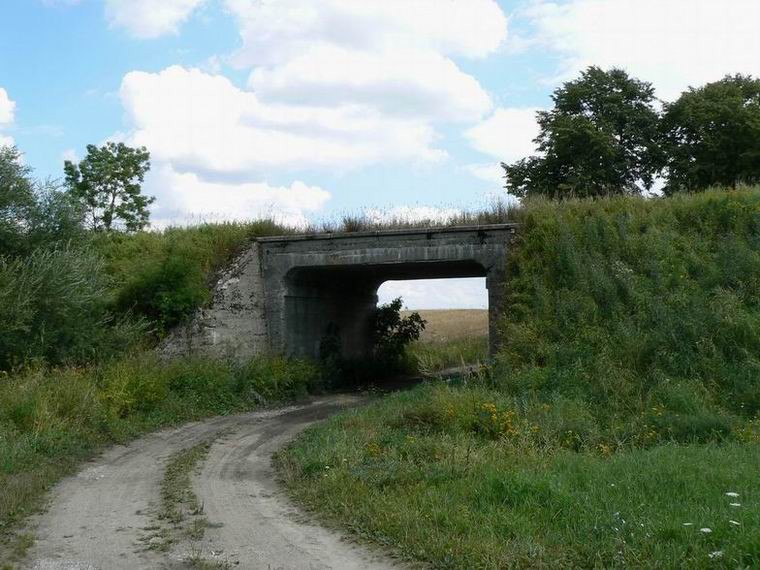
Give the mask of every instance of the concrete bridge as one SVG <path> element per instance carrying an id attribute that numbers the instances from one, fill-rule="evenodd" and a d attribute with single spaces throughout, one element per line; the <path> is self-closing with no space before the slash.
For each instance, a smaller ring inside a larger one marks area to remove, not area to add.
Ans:
<path id="1" fill-rule="evenodd" d="M 517 229 L 513 224 L 411 229 L 260 238 L 222 275 L 215 288 L 212 304 L 200 312 L 190 324 L 175 332 L 163 347 L 167 354 L 200 352 L 246 358 L 259 353 L 282 353 L 295 356 L 318 357 L 320 343 L 330 326 L 339 333 L 343 356 L 355 358 L 368 354 L 372 346 L 370 317 L 377 304 L 377 290 L 384 281 L 393 280 L 468 277 L 486 277 L 489 305 L 489 329 L 492 352 L 498 344 L 497 322 L 505 289 L 505 267 L 509 245 Z"/>

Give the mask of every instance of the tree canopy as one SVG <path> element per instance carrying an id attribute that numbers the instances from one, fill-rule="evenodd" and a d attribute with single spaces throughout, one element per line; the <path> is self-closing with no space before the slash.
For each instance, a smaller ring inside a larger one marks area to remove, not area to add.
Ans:
<path id="1" fill-rule="evenodd" d="M 566 83 L 555 91 L 552 97 L 554 105 L 552 110 L 539 112 L 536 117 L 541 131 L 536 139 L 538 154 L 518 161 L 511 165 L 501 163 L 506 173 L 506 188 L 517 197 L 539 194 L 556 198 L 639 193 L 651 187 L 662 159 L 658 142 L 658 114 L 655 108 L 654 89 L 651 84 L 633 78 L 621 69 L 603 70 L 597 67 L 588 67 L 578 79 Z"/>
<path id="2" fill-rule="evenodd" d="M 37 247 L 57 242 L 70 241 L 81 236 L 81 209 L 65 194 L 59 191 L 53 182 L 41 182 L 33 178 L 32 168 L 23 163 L 21 154 L 16 147 L 0 147 L 0 256 L 16 257 L 26 255 Z"/>
<path id="3" fill-rule="evenodd" d="M 87 145 L 87 156 L 77 165 L 70 161 L 66 161 L 64 166 L 65 180 L 70 193 L 84 206 L 89 227 L 93 230 L 111 231 L 121 225 L 128 231 L 136 231 L 148 226 L 150 213 L 148 207 L 156 198 L 141 195 L 141 186 L 145 175 L 150 169 L 150 154 L 144 147 L 132 148 L 122 143 L 107 142 L 103 147 Z"/>
<path id="4" fill-rule="evenodd" d="M 667 159 L 664 173 L 667 180 L 664 190 L 666 194 L 682 191 L 703 190 L 714 185 L 734 187 L 739 183 L 760 183 L 760 79 L 735 74 L 696 89 L 692 88 L 682 94 L 678 100 L 665 106 L 662 122 L 665 152 Z"/>

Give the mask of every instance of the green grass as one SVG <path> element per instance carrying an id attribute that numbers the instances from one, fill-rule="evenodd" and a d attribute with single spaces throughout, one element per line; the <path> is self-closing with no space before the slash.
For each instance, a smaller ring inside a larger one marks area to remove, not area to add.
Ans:
<path id="1" fill-rule="evenodd" d="M 203 506 L 193 491 L 191 477 L 198 470 L 205 460 L 211 447 L 212 441 L 206 441 L 174 453 L 167 461 L 160 487 L 160 505 L 155 514 L 155 523 L 142 530 L 149 531 L 139 539 L 150 549 L 168 551 L 173 544 L 185 538 L 195 542 L 203 538 L 209 523 L 203 512 Z"/>
<path id="2" fill-rule="evenodd" d="M 210 449 L 211 442 L 204 442 L 183 450 L 174 454 L 167 463 L 161 485 L 161 507 L 158 515 L 159 519 L 168 521 L 174 525 L 178 525 L 185 519 L 188 514 L 199 514 L 202 507 L 192 489 L 191 482 L 191 475 L 195 470 L 205 459 Z"/>
<path id="3" fill-rule="evenodd" d="M 133 234 L 96 234 L 92 236 L 93 247 L 105 258 L 107 272 L 111 278 L 114 311 L 120 314 L 128 312 L 149 322 L 157 336 L 162 336 L 171 328 L 187 319 L 199 308 L 209 301 L 214 277 L 221 270 L 256 237 L 285 234 L 294 231 L 267 220 L 244 223 L 203 224 L 184 228 L 169 228 L 160 232 L 140 232 Z"/>
<path id="4" fill-rule="evenodd" d="M 542 421 L 535 417 L 523 428 L 519 410 L 510 430 L 495 434 L 482 406 L 513 404 L 500 392 L 486 389 L 429 385 L 389 397 L 365 409 L 345 413 L 308 432 L 279 458 L 279 468 L 294 496 L 329 520 L 360 536 L 395 548 L 407 558 L 430 562 L 437 568 L 635 567 L 662 568 L 758 567 L 760 561 L 760 493 L 757 484 L 760 467 L 760 440 L 707 445 L 662 443 L 645 448 L 626 448 L 613 453 L 603 447 L 585 446 L 578 451 L 551 433 L 556 427 L 550 414 Z M 739 493 L 739 498 L 728 497 L 727 492 Z"/>
<path id="5" fill-rule="evenodd" d="M 451 340 L 443 342 L 433 341 L 418 341 L 408 346 L 405 350 L 405 358 L 408 370 L 413 373 L 417 373 L 426 375 L 461 366 L 485 363 L 488 359 L 488 336 Z"/>
<path id="6" fill-rule="evenodd" d="M 583 399 L 611 423 L 660 405 L 677 414 L 726 411 L 749 419 L 760 412 L 760 188 L 737 191 L 716 191 L 652 200 L 629 197 L 559 203 L 535 202 L 524 207 L 521 230 L 509 260 L 507 300 L 502 325 L 503 345 L 495 371 L 497 385 L 513 394 L 571 394 Z"/>
<path id="7" fill-rule="evenodd" d="M 319 370 L 309 363 L 278 358 L 258 358 L 241 365 L 197 358 L 163 363 L 155 354 L 143 353 L 93 367 L 58 369 L 35 368 L 0 379 L 0 535 L 37 507 L 49 486 L 103 446 L 124 441 L 160 427 L 209 416 L 239 412 L 305 396 L 312 389 L 316 389 L 321 380 Z"/>

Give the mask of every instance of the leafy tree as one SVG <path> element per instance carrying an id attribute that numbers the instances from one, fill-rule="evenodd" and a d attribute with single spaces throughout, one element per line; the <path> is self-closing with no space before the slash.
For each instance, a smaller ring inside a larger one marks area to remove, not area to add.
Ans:
<path id="1" fill-rule="evenodd" d="M 636 194 L 651 187 L 662 160 L 658 142 L 658 114 L 654 107 L 654 90 L 651 84 L 637 80 L 620 69 L 603 70 L 597 67 L 588 67 L 579 79 L 566 83 L 553 93 L 554 109 L 536 114 L 541 133 L 535 140 L 539 153 L 510 165 L 501 163 L 506 173 L 506 189 L 515 196 L 545 195 L 553 198 L 593 196 L 615 194 Z"/>
<path id="2" fill-rule="evenodd" d="M 667 158 L 665 170 L 667 181 L 664 191 L 668 195 L 678 191 L 692 191 L 703 190 L 713 185 L 734 187 L 740 182 L 755 183 L 760 181 L 760 80 L 750 76 L 734 75 L 696 89 L 692 88 L 682 94 L 678 100 L 666 105 L 662 122 Z"/>
<path id="3" fill-rule="evenodd" d="M 83 363 L 115 354 L 128 348 L 139 339 L 145 328 L 142 321 L 131 321 L 128 317 L 114 318 L 109 311 L 111 285 L 102 260 L 93 250 L 62 244 L 57 246 L 37 248 L 28 255 L 16 258 L 0 257 L 0 371 L 22 365 L 30 359 L 38 359 L 49 364 Z"/>
<path id="4" fill-rule="evenodd" d="M 399 297 L 387 304 L 378 306 L 375 312 L 373 329 L 375 350 L 380 359 L 396 360 L 400 358 L 406 346 L 419 338 L 427 323 L 416 311 L 405 317 L 401 317 L 402 299 Z"/>
<path id="5" fill-rule="evenodd" d="M 32 177 L 32 169 L 21 161 L 21 153 L 14 147 L 0 147 L 0 255 L 15 257 L 27 255 L 36 248 L 58 242 L 73 241 L 81 235 L 81 211 L 69 197 L 58 191 L 51 182 L 40 183 Z"/>
<path id="6" fill-rule="evenodd" d="M 33 182 L 31 178 L 31 168 L 22 164 L 20 152 L 14 147 L 0 147 L 0 253 L 5 254 L 15 253 L 20 250 L 24 239 L 24 234 L 28 231 L 29 221 L 36 202 Z"/>
<path id="7" fill-rule="evenodd" d="M 66 161 L 64 167 L 66 184 L 71 194 L 85 207 L 90 228 L 97 231 L 112 231 L 120 221 L 127 231 L 138 231 L 149 224 L 149 212 L 148 207 L 156 198 L 141 195 L 141 184 L 150 167 L 149 152 L 143 147 L 135 149 L 120 143 L 107 142 L 104 146 L 87 145 L 87 157 L 76 165 L 70 161 Z"/>

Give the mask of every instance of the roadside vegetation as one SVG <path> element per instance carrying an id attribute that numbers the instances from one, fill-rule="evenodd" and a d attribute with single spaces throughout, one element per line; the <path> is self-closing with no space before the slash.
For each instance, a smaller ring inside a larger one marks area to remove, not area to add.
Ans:
<path id="1" fill-rule="evenodd" d="M 418 312 L 427 325 L 419 340 L 408 345 L 405 350 L 404 360 L 407 371 L 413 375 L 432 376 L 445 370 L 470 366 L 485 365 L 489 360 L 489 348 L 488 311 L 484 309 L 448 309 L 444 310 L 422 310 Z M 407 314 L 408 310 L 401 313 Z"/>
<path id="2" fill-rule="evenodd" d="M 406 349 L 404 359 L 407 372 L 414 375 L 431 376 L 450 369 L 461 368 L 469 366 L 485 365 L 489 359 L 488 336 L 479 336 L 471 338 L 445 340 L 419 341 L 409 345 Z"/>
<path id="3" fill-rule="evenodd" d="M 654 200 L 632 197 L 556 202 L 530 201 L 522 212 L 523 227 L 509 264 L 509 292 L 502 324 L 503 346 L 493 365 L 458 383 L 429 384 L 336 418 L 309 431 L 279 458 L 282 472 L 295 497 L 357 534 L 394 546 L 408 557 L 446 568 L 557 567 L 754 567 L 760 564 L 760 501 L 756 487 L 760 448 L 760 189 L 747 188 Z"/>
<path id="4" fill-rule="evenodd" d="M 282 359 L 260 358 L 241 365 L 234 365 L 220 361 L 197 359 L 162 362 L 152 353 L 136 353 L 98 365 L 58 368 L 32 367 L 0 379 L 0 529 L 7 527 L 34 509 L 49 485 L 104 445 L 126 441 L 140 434 L 165 426 L 213 415 L 240 412 L 306 396 L 309 391 L 317 389 L 321 380 L 320 371 L 310 363 Z"/>

